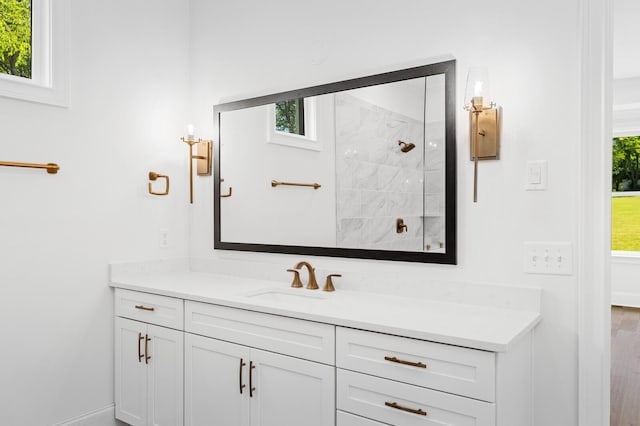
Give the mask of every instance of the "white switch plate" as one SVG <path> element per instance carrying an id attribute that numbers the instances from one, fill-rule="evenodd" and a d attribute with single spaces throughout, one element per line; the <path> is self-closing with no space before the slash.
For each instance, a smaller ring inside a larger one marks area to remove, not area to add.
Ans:
<path id="1" fill-rule="evenodd" d="M 538 274 L 573 275 L 573 260 L 571 243 L 565 242 L 524 242 L 524 269 L 525 273 Z"/>
<path id="2" fill-rule="evenodd" d="M 547 190 L 548 170 L 547 160 L 531 160 L 526 162 L 525 179 L 525 190 Z"/>

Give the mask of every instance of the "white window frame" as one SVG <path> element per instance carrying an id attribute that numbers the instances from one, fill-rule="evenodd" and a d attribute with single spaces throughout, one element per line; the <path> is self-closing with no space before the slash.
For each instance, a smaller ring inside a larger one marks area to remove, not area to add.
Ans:
<path id="1" fill-rule="evenodd" d="M 269 104 L 267 108 L 267 137 L 266 142 L 276 144 L 305 149 L 317 151 L 322 151 L 322 147 L 317 138 L 317 109 L 315 97 L 304 98 L 304 122 L 305 135 L 299 135 L 276 130 L 275 114 L 275 104 Z"/>
<path id="2" fill-rule="evenodd" d="M 32 0 L 32 79 L 0 73 L 0 96 L 33 102 L 68 107 L 68 50 L 69 36 L 68 32 L 69 6 L 69 0 Z"/>

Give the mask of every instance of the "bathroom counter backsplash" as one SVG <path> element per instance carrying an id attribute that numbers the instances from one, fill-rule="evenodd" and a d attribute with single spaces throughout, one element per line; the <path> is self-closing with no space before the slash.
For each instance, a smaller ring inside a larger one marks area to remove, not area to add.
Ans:
<path id="1" fill-rule="evenodd" d="M 288 281 L 252 278 L 207 272 L 193 272 L 184 267 L 158 268 L 122 268 L 115 274 L 111 264 L 110 285 L 114 287 L 272 314 L 378 332 L 497 352 L 507 351 L 519 338 L 531 330 L 541 319 L 539 312 L 532 310 L 477 305 L 438 300 L 421 297 L 410 297 L 339 289 L 334 292 L 289 287 Z"/>

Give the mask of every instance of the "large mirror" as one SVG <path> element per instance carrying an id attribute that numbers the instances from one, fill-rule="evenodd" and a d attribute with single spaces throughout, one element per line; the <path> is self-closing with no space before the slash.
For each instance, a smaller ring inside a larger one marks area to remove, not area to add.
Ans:
<path id="1" fill-rule="evenodd" d="M 214 248 L 219 249 L 456 264 L 455 60 L 423 66 L 218 105 L 214 106 L 215 141 L 215 225 Z"/>

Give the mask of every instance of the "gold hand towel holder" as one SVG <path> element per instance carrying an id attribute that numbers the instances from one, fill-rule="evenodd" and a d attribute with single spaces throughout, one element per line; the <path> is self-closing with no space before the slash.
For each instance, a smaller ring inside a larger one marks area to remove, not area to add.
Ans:
<path id="1" fill-rule="evenodd" d="M 168 195 L 169 191 L 169 176 L 150 171 L 148 175 L 149 180 L 151 181 L 155 181 L 160 178 L 165 180 L 166 183 L 164 192 L 157 192 L 153 191 L 151 182 L 148 183 L 148 190 L 149 194 L 160 196 L 163 196 Z"/>

